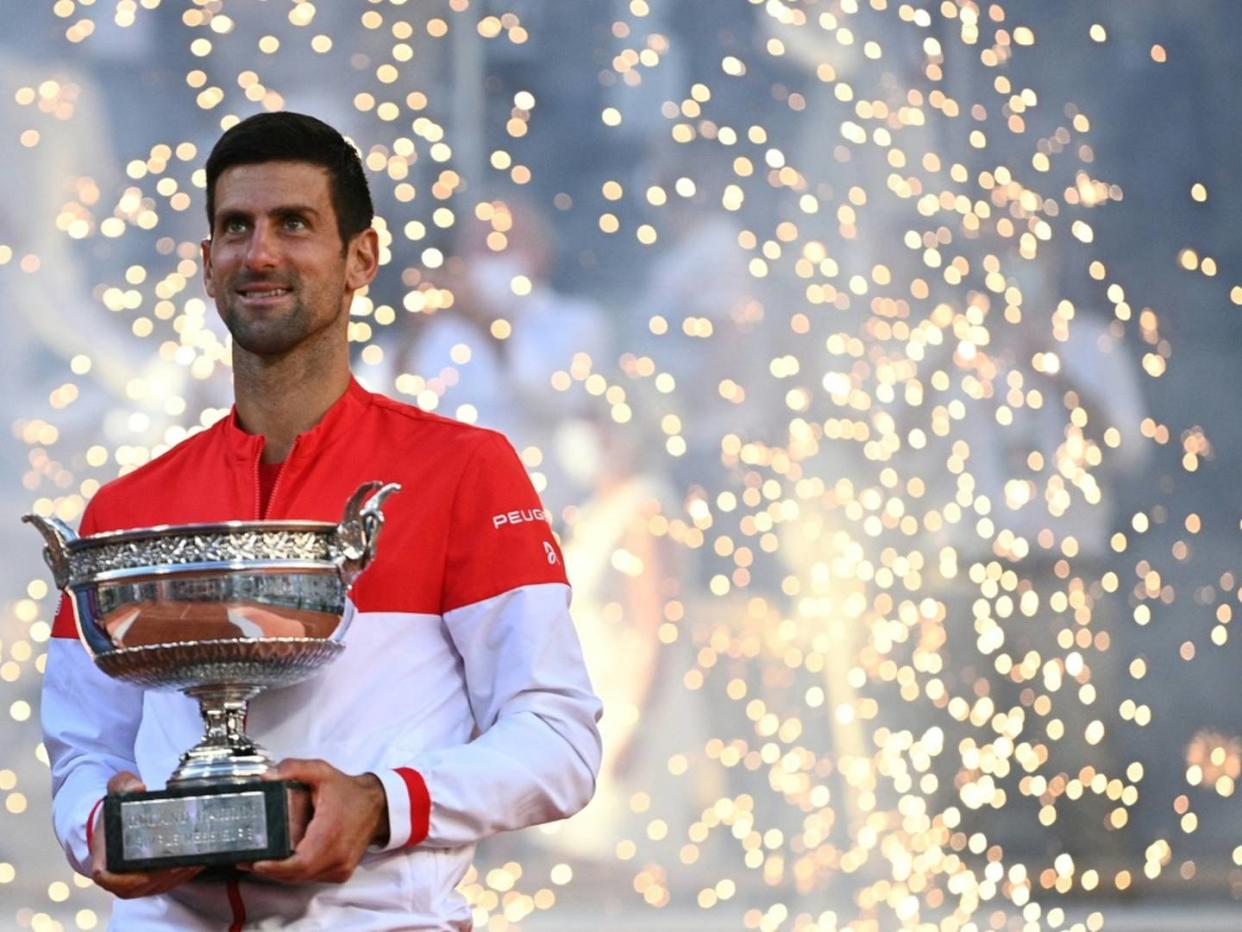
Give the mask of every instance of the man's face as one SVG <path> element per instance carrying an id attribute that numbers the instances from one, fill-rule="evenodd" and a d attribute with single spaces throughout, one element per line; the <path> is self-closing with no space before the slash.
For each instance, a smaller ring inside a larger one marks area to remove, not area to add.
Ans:
<path id="1" fill-rule="evenodd" d="M 205 284 L 237 346 L 256 356 L 282 356 L 346 318 L 353 291 L 370 281 L 375 271 L 375 234 L 370 229 L 357 236 L 343 250 L 330 192 L 330 179 L 326 169 L 309 163 L 278 161 L 229 167 L 217 178 L 211 238 L 203 243 Z"/>

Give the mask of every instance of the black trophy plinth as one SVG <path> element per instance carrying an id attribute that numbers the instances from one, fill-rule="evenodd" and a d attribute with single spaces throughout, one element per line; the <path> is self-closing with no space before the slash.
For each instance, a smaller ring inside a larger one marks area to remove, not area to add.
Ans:
<path id="1" fill-rule="evenodd" d="M 253 781 L 110 795 L 105 798 L 103 813 L 107 870 L 117 873 L 153 870 L 185 866 L 216 866 L 289 857 L 304 828 L 310 799 L 304 784 L 292 781 Z"/>

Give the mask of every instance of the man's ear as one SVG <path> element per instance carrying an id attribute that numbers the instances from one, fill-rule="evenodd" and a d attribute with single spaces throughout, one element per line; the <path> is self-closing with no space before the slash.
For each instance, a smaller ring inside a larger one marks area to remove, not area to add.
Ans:
<path id="1" fill-rule="evenodd" d="M 369 227 L 352 238 L 347 248 L 346 263 L 346 286 L 348 290 L 354 291 L 370 283 L 377 273 L 379 264 L 379 247 L 377 231 L 373 227 Z"/>
<path id="2" fill-rule="evenodd" d="M 204 283 L 205 289 L 209 297 L 215 298 L 215 291 L 212 279 L 211 241 L 210 237 L 202 239 L 200 244 L 201 248 Z"/>

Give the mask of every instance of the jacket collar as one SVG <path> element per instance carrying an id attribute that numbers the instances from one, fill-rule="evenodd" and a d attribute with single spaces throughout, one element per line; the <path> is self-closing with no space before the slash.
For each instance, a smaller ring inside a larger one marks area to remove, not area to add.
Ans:
<path id="1" fill-rule="evenodd" d="M 352 377 L 346 389 L 316 424 L 296 437 L 295 448 L 298 457 L 317 452 L 341 436 L 341 427 L 358 417 L 372 404 L 373 396 Z M 264 438 L 260 435 L 248 433 L 240 426 L 235 403 L 228 416 L 222 420 L 225 441 L 231 453 L 238 458 L 248 461 L 257 461 L 264 447 Z"/>

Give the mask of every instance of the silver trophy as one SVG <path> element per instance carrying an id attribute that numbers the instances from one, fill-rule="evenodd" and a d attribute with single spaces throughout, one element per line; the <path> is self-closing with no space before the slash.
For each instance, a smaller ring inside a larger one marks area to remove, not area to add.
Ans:
<path id="1" fill-rule="evenodd" d="M 184 754 L 163 790 L 108 796 L 103 804 L 108 870 L 129 871 L 187 865 L 215 865 L 288 856 L 308 819 L 309 797 L 299 783 L 260 779 L 273 765 L 272 756 L 243 732 L 248 702 L 265 688 L 287 686 L 309 677 L 344 650 L 347 592 L 373 559 L 383 522 L 382 503 L 400 485 L 366 482 L 348 499 L 340 524 L 310 521 L 236 521 L 127 530 L 79 537 L 60 519 L 26 515 L 47 540 L 44 556 L 58 586 L 73 603 L 79 637 L 102 673 L 145 688 L 181 691 L 199 702 L 206 734 Z"/>

